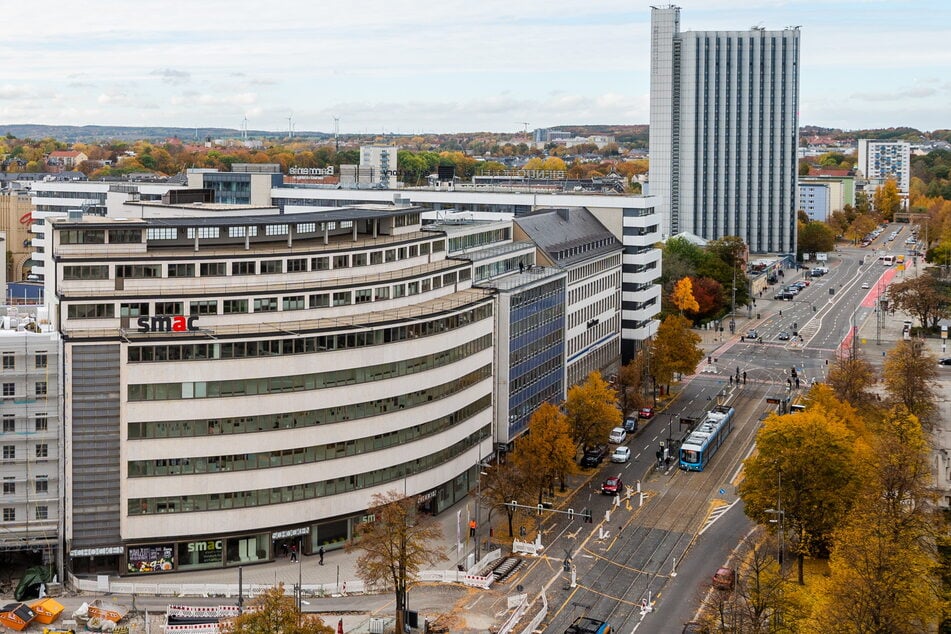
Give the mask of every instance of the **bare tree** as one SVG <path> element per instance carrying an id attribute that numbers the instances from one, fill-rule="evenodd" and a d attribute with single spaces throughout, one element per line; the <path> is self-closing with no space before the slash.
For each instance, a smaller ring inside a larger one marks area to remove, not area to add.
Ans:
<path id="1" fill-rule="evenodd" d="M 357 541 L 348 542 L 347 552 L 357 551 L 361 553 L 357 561 L 357 574 L 366 583 L 373 583 L 385 578 L 393 584 L 396 602 L 396 632 L 403 632 L 407 595 L 410 584 L 416 579 L 422 565 L 433 565 L 448 558 L 431 543 L 441 538 L 442 532 L 437 524 L 420 522 L 416 515 L 416 506 L 413 500 L 396 491 L 390 491 L 372 496 L 368 515 L 373 519 L 360 525 Z"/>

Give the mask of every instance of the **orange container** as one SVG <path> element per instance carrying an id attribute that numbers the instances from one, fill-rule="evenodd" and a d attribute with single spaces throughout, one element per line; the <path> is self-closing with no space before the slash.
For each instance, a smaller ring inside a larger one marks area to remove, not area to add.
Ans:
<path id="1" fill-rule="evenodd" d="M 33 602 L 29 605 L 35 614 L 35 622 L 43 624 L 52 624 L 61 615 L 65 608 L 62 604 L 51 598 L 47 597 Z"/>
<path id="2" fill-rule="evenodd" d="M 0 623 L 16 631 L 22 631 L 34 620 L 35 614 L 26 603 L 11 603 L 0 608 Z"/>

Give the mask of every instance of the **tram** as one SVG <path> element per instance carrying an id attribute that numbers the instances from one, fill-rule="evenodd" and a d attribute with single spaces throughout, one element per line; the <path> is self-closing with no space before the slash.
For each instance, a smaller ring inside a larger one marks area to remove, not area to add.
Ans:
<path id="1" fill-rule="evenodd" d="M 679 464 L 681 469 L 689 471 L 703 471 L 707 464 L 732 430 L 735 408 L 727 406 L 716 406 L 710 411 L 684 441 L 679 450 Z"/>

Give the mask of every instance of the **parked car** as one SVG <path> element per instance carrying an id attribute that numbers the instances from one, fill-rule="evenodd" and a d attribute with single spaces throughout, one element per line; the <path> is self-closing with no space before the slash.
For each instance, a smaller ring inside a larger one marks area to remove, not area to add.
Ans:
<path id="1" fill-rule="evenodd" d="M 951 366 L 951 358 L 940 358 L 938 362 L 939 367 L 940 366 Z"/>
<path id="2" fill-rule="evenodd" d="M 623 426 L 626 432 L 631 433 L 635 432 L 638 427 L 638 419 L 636 416 L 625 419 Z"/>
<path id="3" fill-rule="evenodd" d="M 651 407 L 644 407 L 639 410 L 639 418 L 648 419 L 652 418 L 654 415 L 654 409 Z"/>
<path id="4" fill-rule="evenodd" d="M 862 289 L 869 289 L 870 287 L 870 286 L 869 282 L 863 282 L 861 286 Z"/>
<path id="5" fill-rule="evenodd" d="M 785 331 L 781 331 L 777 336 L 777 340 L 787 341 L 791 338 L 789 332 Z"/>
<path id="6" fill-rule="evenodd" d="M 735 588 L 736 574 L 735 569 L 727 567 L 720 567 L 713 576 L 712 581 L 713 587 L 719 590 L 731 591 Z"/>
<path id="7" fill-rule="evenodd" d="M 754 329 L 752 329 L 747 332 L 746 337 L 746 338 L 751 339 L 757 339 L 759 335 L 758 336 L 758 332 Z"/>
<path id="8" fill-rule="evenodd" d="M 627 437 L 627 433 L 623 427 L 616 427 L 611 430 L 609 437 L 609 442 L 613 444 L 619 444 L 624 442 Z"/>
<path id="9" fill-rule="evenodd" d="M 623 483 L 620 476 L 611 476 L 606 479 L 602 485 L 601 490 L 601 494 L 614 495 L 619 495 L 623 490 Z"/>
<path id="10" fill-rule="evenodd" d="M 616 463 L 625 463 L 629 461 L 631 454 L 631 449 L 626 446 L 618 446 L 615 450 L 611 457 L 611 462 Z"/>
<path id="11" fill-rule="evenodd" d="M 599 465 L 603 460 L 607 452 L 607 446 L 603 444 L 592 446 L 590 446 L 585 449 L 584 454 L 581 460 L 581 465 L 585 467 L 593 467 Z"/>

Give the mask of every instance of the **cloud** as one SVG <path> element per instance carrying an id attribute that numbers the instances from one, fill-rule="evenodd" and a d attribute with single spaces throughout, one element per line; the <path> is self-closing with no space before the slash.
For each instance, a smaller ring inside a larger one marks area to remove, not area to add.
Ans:
<path id="1" fill-rule="evenodd" d="M 218 93 L 214 94 L 204 93 L 199 93 L 195 91 L 186 91 L 180 95 L 172 96 L 169 101 L 173 106 L 210 106 L 233 105 L 249 105 L 257 103 L 257 94 L 252 92 L 239 93 L 235 94 L 226 94 Z"/>
<path id="2" fill-rule="evenodd" d="M 168 68 L 163 69 L 150 72 L 151 75 L 160 77 L 164 83 L 173 84 L 177 84 L 188 83 L 191 79 L 191 72 Z"/>

